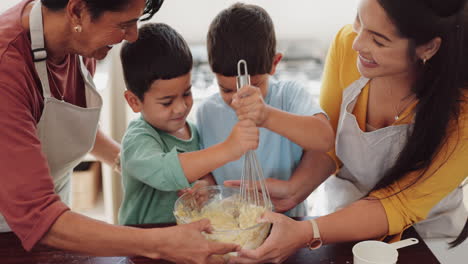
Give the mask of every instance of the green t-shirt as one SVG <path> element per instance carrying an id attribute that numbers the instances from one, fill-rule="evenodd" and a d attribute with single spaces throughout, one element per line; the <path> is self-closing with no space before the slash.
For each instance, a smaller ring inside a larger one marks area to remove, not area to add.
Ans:
<path id="1" fill-rule="evenodd" d="M 191 186 L 184 174 L 177 153 L 196 151 L 200 149 L 198 133 L 194 125 L 188 123 L 191 131 L 191 139 L 183 140 L 155 128 L 140 117 L 130 123 L 122 141 L 121 161 L 122 177 L 124 192 L 124 196 L 119 213 L 119 223 L 125 225 L 151 223 L 163 223 L 176 222 L 173 213 L 174 204 L 178 197 L 177 191 Z"/>

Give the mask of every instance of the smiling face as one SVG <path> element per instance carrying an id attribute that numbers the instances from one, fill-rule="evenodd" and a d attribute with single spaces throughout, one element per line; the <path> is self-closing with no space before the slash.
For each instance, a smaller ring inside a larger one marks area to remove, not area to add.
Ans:
<path id="1" fill-rule="evenodd" d="M 128 5 L 120 11 L 105 11 L 97 19 L 92 19 L 91 14 L 84 8 L 81 14 L 81 19 L 78 23 L 82 26 L 82 32 L 78 33 L 73 32 L 72 37 L 74 38 L 72 42 L 73 44 L 72 48 L 74 52 L 85 57 L 94 58 L 99 60 L 104 58 L 112 47 L 112 45 L 117 44 L 125 40 L 133 43 L 138 38 L 137 23 L 145 7 L 145 0 L 129 0 Z"/>
<path id="2" fill-rule="evenodd" d="M 415 56 L 410 56 L 409 50 L 410 44 L 410 40 L 399 36 L 397 29 L 377 0 L 361 0 L 358 8 L 358 12 L 353 27 L 357 35 L 352 48 L 359 53 L 357 64 L 359 72 L 365 77 L 370 78 L 389 76 L 402 76 L 413 73 L 415 69 L 416 61 Z"/>
<path id="3" fill-rule="evenodd" d="M 220 94 L 224 101 L 227 105 L 231 106 L 232 99 L 233 95 L 237 92 L 237 84 L 235 76 L 229 77 L 218 74 L 216 74 L 216 77 L 220 92 Z M 255 75 L 250 77 L 250 81 L 252 86 L 258 87 L 261 91 L 263 98 L 265 98 L 268 92 L 268 86 L 269 74 L 261 74 Z"/>
<path id="4" fill-rule="evenodd" d="M 191 90 L 191 75 L 189 72 L 188 74 L 175 78 L 167 80 L 157 80 L 153 82 L 147 92 L 145 92 L 143 102 L 135 95 L 127 90 L 125 96 L 127 101 L 134 112 L 140 112 L 145 120 L 153 126 L 170 134 L 172 134 L 184 128 L 186 123 L 186 119 L 193 105 L 193 100 Z"/>

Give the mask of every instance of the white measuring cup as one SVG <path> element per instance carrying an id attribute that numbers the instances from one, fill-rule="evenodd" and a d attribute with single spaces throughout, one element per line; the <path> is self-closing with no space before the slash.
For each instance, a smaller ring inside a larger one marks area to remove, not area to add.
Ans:
<path id="1" fill-rule="evenodd" d="M 410 238 L 401 241 L 389 244 L 384 242 L 378 241 L 364 241 L 356 244 L 352 249 L 354 257 L 354 264 L 393 264 L 397 263 L 398 257 L 398 253 L 397 249 L 413 245 L 419 243 L 419 240 L 415 238 Z"/>

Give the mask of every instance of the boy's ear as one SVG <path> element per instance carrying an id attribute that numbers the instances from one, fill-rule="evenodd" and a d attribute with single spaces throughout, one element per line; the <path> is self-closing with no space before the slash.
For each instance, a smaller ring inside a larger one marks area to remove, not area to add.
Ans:
<path id="1" fill-rule="evenodd" d="M 276 68 L 279 63 L 283 57 L 283 54 L 281 53 L 276 53 L 273 59 L 272 67 L 270 73 L 268 74 L 272 75 L 276 72 Z"/>
<path id="2" fill-rule="evenodd" d="M 132 92 L 128 90 L 127 90 L 124 92 L 124 96 L 128 104 L 135 114 L 141 112 L 142 108 L 142 104 L 139 98 Z"/>

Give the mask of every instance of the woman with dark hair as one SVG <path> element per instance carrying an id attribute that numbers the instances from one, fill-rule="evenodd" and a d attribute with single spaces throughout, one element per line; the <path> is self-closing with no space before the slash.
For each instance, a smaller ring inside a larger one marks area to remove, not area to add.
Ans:
<path id="1" fill-rule="evenodd" d="M 317 198 L 314 202 L 316 215 L 325 215 L 310 221 L 295 221 L 279 214 L 266 213 L 261 220 L 274 223 L 269 237 L 258 250 L 242 250 L 240 256 L 231 260 L 240 263 L 263 262 L 280 262 L 299 248 L 307 246 L 313 249 L 327 243 L 385 238 L 397 241 L 405 229 L 413 225 L 423 238 L 442 237 L 458 237 L 451 246 L 460 245 L 468 235 L 467 212 L 464 206 L 461 185 L 468 175 L 468 78 L 468 50 L 467 5 L 465 0 L 361 0 L 354 25 L 344 27 L 337 35 L 329 51 L 325 68 L 321 96 L 321 105 L 329 116 L 336 132 L 336 150 L 328 155 L 316 154 L 310 178 L 316 188 L 326 179 L 318 191 Z M 270 185 L 270 194 L 277 200 L 281 200 L 279 187 Z M 308 192 L 303 187 L 296 192 Z"/>
<path id="2" fill-rule="evenodd" d="M 151 18 L 159 9 L 164 0 L 35 0 L 24 0 L 0 16 L 0 146 L 0 165 L 2 172 L 0 179 L 0 232 L 13 231 L 18 236 L 26 250 L 30 250 L 38 244 L 95 255 L 141 255 L 153 258 L 164 258 L 180 263 L 204 263 L 211 254 L 235 251 L 238 247 L 206 241 L 200 232 L 210 230 L 209 221 L 202 221 L 189 225 L 158 229 L 142 229 L 110 225 L 71 212 L 67 206 L 71 171 L 88 151 L 109 165 L 118 164 L 119 145 L 99 131 L 98 124 L 102 101 L 93 84 L 92 75 L 95 69 L 95 60 L 104 58 L 113 45 L 125 40 L 132 42 L 137 39 L 137 22 Z"/>

